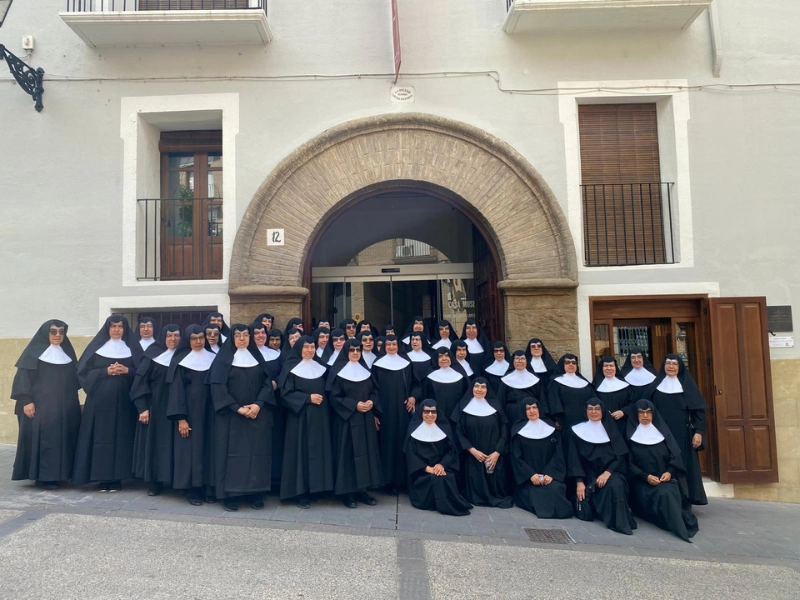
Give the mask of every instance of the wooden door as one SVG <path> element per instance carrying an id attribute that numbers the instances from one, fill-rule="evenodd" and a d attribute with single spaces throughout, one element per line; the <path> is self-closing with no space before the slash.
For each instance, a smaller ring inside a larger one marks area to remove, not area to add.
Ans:
<path id="1" fill-rule="evenodd" d="M 473 250 L 474 272 L 475 302 L 475 317 L 478 324 L 490 341 L 504 340 L 504 331 L 499 319 L 500 305 L 497 274 L 493 257 L 490 248 L 477 228 L 473 227 Z"/>
<path id="2" fill-rule="evenodd" d="M 719 298 L 709 299 L 713 383 L 720 479 L 721 483 L 774 483 L 778 481 L 777 459 L 765 297 L 751 298 Z"/>

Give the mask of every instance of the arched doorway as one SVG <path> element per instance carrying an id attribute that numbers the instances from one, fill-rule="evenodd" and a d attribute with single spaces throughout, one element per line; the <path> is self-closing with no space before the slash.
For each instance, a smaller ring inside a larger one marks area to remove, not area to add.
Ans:
<path id="1" fill-rule="evenodd" d="M 279 323 L 310 310 L 311 255 L 321 234 L 336 214 L 349 204 L 385 190 L 387 185 L 401 184 L 432 194 L 437 190 L 461 202 L 463 211 L 478 225 L 495 256 L 497 284 L 495 291 L 504 305 L 502 328 L 510 346 L 522 347 L 533 334 L 542 337 L 556 353 L 577 348 L 577 259 L 566 219 L 552 192 L 536 170 L 508 144 L 473 126 L 427 114 L 407 113 L 364 118 L 338 125 L 297 148 L 278 165 L 255 194 L 238 228 L 231 261 L 229 290 L 233 320 L 246 320 L 265 310 L 275 314 Z M 270 245 L 266 234 L 269 229 L 284 229 L 286 242 L 281 246 Z"/>
<path id="2" fill-rule="evenodd" d="M 504 339 L 502 298 L 497 289 L 497 275 L 500 271 L 499 256 L 480 221 L 471 215 L 468 205 L 449 191 L 430 185 L 414 185 L 408 182 L 387 182 L 376 189 L 361 190 L 341 206 L 320 230 L 307 257 L 304 286 L 310 290 L 303 320 L 325 320 L 335 324 L 344 318 L 369 319 L 378 328 L 391 323 L 399 334 L 406 329 L 416 315 L 422 315 L 433 335 L 436 321 L 446 318 L 459 333 L 466 318 L 475 318 L 490 339 Z"/>

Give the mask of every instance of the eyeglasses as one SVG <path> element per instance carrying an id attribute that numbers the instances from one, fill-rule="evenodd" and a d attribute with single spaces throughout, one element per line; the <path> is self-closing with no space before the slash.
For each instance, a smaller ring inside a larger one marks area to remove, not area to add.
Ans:
<path id="1" fill-rule="evenodd" d="M 433 409 L 423 409 L 423 414 L 430 414 L 434 415 L 437 414 L 437 410 Z"/>
<path id="2" fill-rule="evenodd" d="M 49 330 L 49 334 L 54 335 L 63 335 L 64 333 L 64 329 L 62 328 L 50 328 Z"/>
<path id="3" fill-rule="evenodd" d="M 598 406 L 588 406 L 587 409 L 587 411 L 592 412 L 598 412 L 602 411 L 602 408 Z"/>
<path id="4" fill-rule="evenodd" d="M 534 348 L 541 348 L 543 347 L 541 343 L 533 343 L 529 345 L 531 346 L 529 347 Z"/>
<path id="5" fill-rule="evenodd" d="M 564 365 L 577 365 L 577 360 L 573 359 L 564 359 Z"/>
<path id="6" fill-rule="evenodd" d="M 249 333 L 247 332 L 238 332 L 233 334 L 234 339 L 244 339 L 249 338 Z"/>
<path id="7" fill-rule="evenodd" d="M 665 360 L 665 366 L 679 366 L 679 362 L 675 360 Z"/>
<path id="8" fill-rule="evenodd" d="M 348 330 L 355 329 L 355 325 L 346 325 L 345 329 L 346 328 Z"/>

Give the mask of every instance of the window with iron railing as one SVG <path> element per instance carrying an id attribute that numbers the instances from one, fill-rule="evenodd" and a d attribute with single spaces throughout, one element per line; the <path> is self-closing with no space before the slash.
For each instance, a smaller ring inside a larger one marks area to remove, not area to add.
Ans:
<path id="1" fill-rule="evenodd" d="M 676 258 L 673 225 L 673 183 L 661 181 L 656 104 L 579 105 L 579 120 L 582 188 L 582 223 L 584 247 L 584 264 L 591 267 L 608 266 L 626 266 L 674 263 Z"/>
<path id="2" fill-rule="evenodd" d="M 235 10 L 254 9 L 263 10 L 266 14 L 267 6 L 267 0 L 67 0 L 67 12 L 107 12 L 195 10 Z"/>

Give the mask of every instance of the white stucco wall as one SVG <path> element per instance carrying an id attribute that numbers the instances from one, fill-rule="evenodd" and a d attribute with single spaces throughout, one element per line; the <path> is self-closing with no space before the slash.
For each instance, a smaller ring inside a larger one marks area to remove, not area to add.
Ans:
<path id="1" fill-rule="evenodd" d="M 151 146 L 155 127 L 126 121 L 127 107 L 144 107 L 155 97 L 174 107 L 182 101 L 202 111 L 202 98 L 226 98 L 222 111 L 236 112 L 237 128 L 226 144 L 226 209 L 225 239 L 228 244 L 255 191 L 278 162 L 299 145 L 333 125 L 359 117 L 397 111 L 427 112 L 473 124 L 509 143 L 542 174 L 567 214 L 574 213 L 574 144 L 565 136 L 564 105 L 576 102 L 558 95 L 558 87 L 577 82 L 631 83 L 684 82 L 690 87 L 678 91 L 682 117 L 676 125 L 676 156 L 686 156 L 684 180 L 691 198 L 690 237 L 693 258 L 671 268 L 582 269 L 579 283 L 594 294 L 709 289 L 723 296 L 765 295 L 769 304 L 792 304 L 800 321 L 800 213 L 794 199 L 796 165 L 800 156 L 800 118 L 796 92 L 767 88 L 752 90 L 726 87 L 737 84 L 800 82 L 800 3 L 795 0 L 716 0 L 724 52 L 721 78 L 713 78 L 710 24 L 705 13 L 685 31 L 509 36 L 502 31 L 505 0 L 399 0 L 403 63 L 400 83 L 416 87 L 416 103 L 396 105 L 390 101 L 392 58 L 389 3 L 360 0 L 269 0 L 269 21 L 275 39 L 265 46 L 94 49 L 86 45 L 59 18 L 64 1 L 14 2 L 0 31 L 0 41 L 21 57 L 21 36 L 34 34 L 37 46 L 28 63 L 46 70 L 44 112 L 36 113 L 31 102 L 0 65 L 0 206 L 0 273 L 5 284 L 0 299 L 1 313 L 9 315 L 0 337 L 27 337 L 42 320 L 56 315 L 68 321 L 73 335 L 94 333 L 102 311 L 130 299 L 130 308 L 157 301 L 168 307 L 195 297 L 203 306 L 215 298 L 225 307 L 227 282 L 138 284 L 130 278 L 130 229 L 124 208 L 131 200 L 128 146 L 133 126 Z M 800 348 L 773 350 L 773 358 L 800 357 Z M 607 92 L 608 98 L 636 96 L 637 90 Z M 152 184 L 152 177 L 136 172 L 142 188 Z M 534 93 L 504 93 L 510 90 L 546 90 Z"/>

